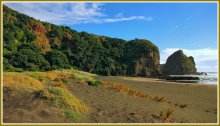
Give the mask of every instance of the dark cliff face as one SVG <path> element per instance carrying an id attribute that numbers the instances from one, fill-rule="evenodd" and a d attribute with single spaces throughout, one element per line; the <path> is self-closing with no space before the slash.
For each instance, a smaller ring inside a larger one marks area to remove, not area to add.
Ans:
<path id="1" fill-rule="evenodd" d="M 188 57 L 184 54 L 182 50 L 179 50 L 173 53 L 173 54 L 169 56 L 166 62 L 166 63 L 163 68 L 162 71 L 163 74 L 174 75 L 180 75 L 191 74 L 195 74 L 196 72 L 195 64 L 194 59 L 192 56 Z"/>
<path id="2" fill-rule="evenodd" d="M 159 59 L 160 61 L 159 51 L 157 47 L 158 46 L 156 46 L 148 40 L 139 39 L 135 39 L 127 43 L 125 52 L 125 56 L 128 67 L 127 74 L 133 76 L 142 76 L 151 77 L 158 76 L 160 73 L 160 68 Z"/>

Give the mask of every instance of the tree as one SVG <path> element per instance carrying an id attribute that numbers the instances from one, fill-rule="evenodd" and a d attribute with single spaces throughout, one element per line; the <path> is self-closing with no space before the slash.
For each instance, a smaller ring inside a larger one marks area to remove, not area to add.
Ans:
<path id="1" fill-rule="evenodd" d="M 9 63 L 13 65 L 14 67 L 19 68 L 24 68 L 22 69 L 31 71 L 33 70 L 35 71 L 44 70 L 42 71 L 46 70 L 50 70 L 50 65 L 47 60 L 45 60 L 44 56 L 37 52 L 32 51 L 34 50 L 28 49 L 22 49 L 17 52 L 15 52 L 9 56 Z"/>
<path id="2" fill-rule="evenodd" d="M 70 68 L 69 62 L 67 56 L 63 53 L 62 52 L 57 50 L 52 50 L 54 51 L 49 52 L 46 54 L 46 58 L 49 62 L 51 66 L 52 69 L 63 69 Z"/>
<path id="3" fill-rule="evenodd" d="M 8 59 L 4 58 L 3 59 L 3 71 L 11 71 L 13 68 L 13 66 L 9 64 Z"/>

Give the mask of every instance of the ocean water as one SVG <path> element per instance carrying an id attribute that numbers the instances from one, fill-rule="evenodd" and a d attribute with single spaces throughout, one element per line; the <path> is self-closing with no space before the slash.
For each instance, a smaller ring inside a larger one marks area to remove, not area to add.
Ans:
<path id="1" fill-rule="evenodd" d="M 216 72 L 207 72 L 207 75 L 194 75 L 200 78 L 200 79 L 201 80 L 196 83 L 207 84 L 213 84 L 217 85 L 218 81 L 218 73 Z"/>
<path id="2" fill-rule="evenodd" d="M 216 72 L 207 72 L 206 71 L 207 75 L 170 75 L 173 76 L 191 76 L 198 77 L 201 79 L 198 81 L 193 83 L 206 84 L 212 84 L 217 85 L 218 83 L 218 73 Z"/>

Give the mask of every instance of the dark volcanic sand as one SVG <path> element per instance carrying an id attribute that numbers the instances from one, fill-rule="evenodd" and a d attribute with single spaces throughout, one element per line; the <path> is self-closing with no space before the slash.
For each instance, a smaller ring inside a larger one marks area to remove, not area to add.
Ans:
<path id="1" fill-rule="evenodd" d="M 80 83 L 74 80 L 70 80 L 69 89 L 73 94 L 90 108 L 90 113 L 82 119 L 74 122 L 91 123 L 157 123 L 164 122 L 164 119 L 160 115 L 161 111 L 172 110 L 172 113 L 170 117 L 170 122 L 179 123 L 186 123 L 190 122 L 197 123 L 217 123 L 217 86 L 211 85 L 199 85 L 183 84 L 165 83 L 165 82 L 152 79 L 135 78 L 117 77 L 95 77 L 99 79 L 115 81 L 134 89 L 137 89 L 150 96 L 163 96 L 171 102 L 158 102 L 154 100 L 128 95 L 130 94 L 118 92 L 114 89 L 108 88 L 101 86 L 90 86 L 85 83 Z M 20 92 L 14 92 L 4 88 L 4 96 L 3 107 L 4 111 L 3 120 L 5 123 L 10 122 L 56 122 L 67 123 L 72 121 L 65 119 L 58 114 L 59 110 L 51 106 L 46 100 L 40 99 L 30 94 L 23 94 Z M 181 108 L 179 105 L 186 105 L 186 107 Z"/>

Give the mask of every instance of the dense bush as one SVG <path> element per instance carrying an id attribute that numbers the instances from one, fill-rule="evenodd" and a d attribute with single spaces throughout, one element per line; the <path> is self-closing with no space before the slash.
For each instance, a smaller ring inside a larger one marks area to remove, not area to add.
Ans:
<path id="1" fill-rule="evenodd" d="M 8 61 L 9 59 L 8 63 L 12 65 L 13 67 L 17 68 L 21 68 L 25 70 L 33 71 L 46 70 L 50 70 L 50 65 L 47 60 L 46 61 L 43 55 L 42 55 L 38 52 L 36 52 L 30 49 L 22 49 L 16 52 L 13 52 L 12 54 L 8 56 Z"/>
<path id="2" fill-rule="evenodd" d="M 138 59 L 143 52 L 147 52 L 150 47 L 154 46 L 150 41 L 137 39 L 130 41 L 126 41 L 121 39 L 113 38 L 91 34 L 84 32 L 78 32 L 68 27 L 64 26 L 57 26 L 46 22 L 42 22 L 34 19 L 23 14 L 17 12 L 3 5 L 4 13 L 3 18 L 3 22 L 4 58 L 4 71 L 14 71 L 14 67 L 28 71 L 44 71 L 53 69 L 66 69 L 71 67 L 75 67 L 78 69 L 102 75 L 125 75 L 134 71 L 130 71 L 131 67 L 134 67 Z"/>
<path id="3" fill-rule="evenodd" d="M 51 69 L 63 69 L 70 68 L 69 62 L 66 55 L 61 52 L 57 50 L 52 50 L 54 51 L 51 51 L 46 54 L 46 58 L 49 62 L 51 66 Z"/>

